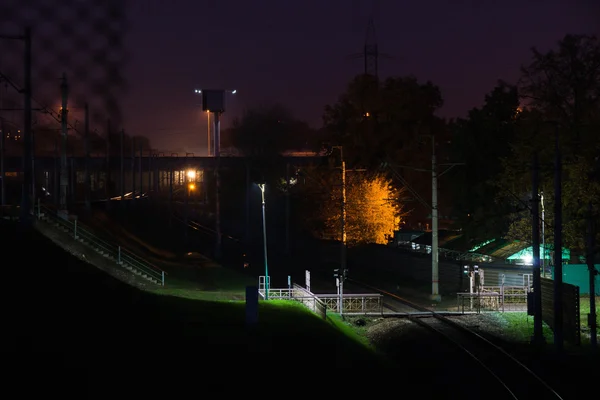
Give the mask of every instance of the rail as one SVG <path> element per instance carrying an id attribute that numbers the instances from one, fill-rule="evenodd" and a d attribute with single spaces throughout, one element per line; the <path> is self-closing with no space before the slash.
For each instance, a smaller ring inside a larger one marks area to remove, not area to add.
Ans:
<path id="1" fill-rule="evenodd" d="M 516 400 L 530 398 L 531 393 L 538 393 L 538 398 L 542 398 L 564 400 L 553 388 L 531 369 L 500 346 L 478 333 L 428 308 L 419 305 L 392 293 L 355 280 L 350 280 L 354 283 L 378 292 L 416 310 L 424 312 L 430 312 L 432 317 L 447 328 L 453 328 L 456 332 L 452 334 L 439 328 L 421 318 L 411 317 L 411 321 L 423 326 L 439 334 L 455 344 L 484 369 L 488 371 L 504 388 L 512 398 Z M 499 355 L 504 357 L 504 361 L 510 363 L 510 367 L 505 366 L 499 368 Z M 457 340 L 455 333 L 464 334 L 463 340 Z M 490 351 L 497 353 L 492 358 L 493 362 L 483 361 L 490 359 Z M 517 373 L 513 367 L 517 367 L 521 370 Z M 483 354 L 477 355 L 482 350 Z M 525 380 L 526 375 L 529 379 Z"/>
<path id="2" fill-rule="evenodd" d="M 44 216 L 53 223 L 57 224 L 66 230 L 74 239 L 89 243 L 90 246 L 98 250 L 109 257 L 112 257 L 120 265 L 126 265 L 141 274 L 149 277 L 164 287 L 166 272 L 148 262 L 122 246 L 109 243 L 93 234 L 90 229 L 78 222 L 76 218 L 71 220 L 61 216 L 58 212 L 51 209 L 38 203 L 36 210 L 37 218 L 41 220 Z"/>

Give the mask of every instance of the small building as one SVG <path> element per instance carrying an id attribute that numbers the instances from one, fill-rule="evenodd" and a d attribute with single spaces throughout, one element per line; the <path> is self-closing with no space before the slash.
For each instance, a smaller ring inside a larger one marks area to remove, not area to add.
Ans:
<path id="1" fill-rule="evenodd" d="M 394 236 L 393 240 L 392 245 L 396 247 L 410 247 L 413 240 L 421 236 L 425 233 L 424 231 L 412 230 L 394 230 Z"/>

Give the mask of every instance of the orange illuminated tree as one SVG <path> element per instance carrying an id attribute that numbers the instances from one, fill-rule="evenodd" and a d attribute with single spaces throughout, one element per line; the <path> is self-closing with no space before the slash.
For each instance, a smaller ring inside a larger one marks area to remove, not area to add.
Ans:
<path id="1" fill-rule="evenodd" d="M 403 191 L 396 188 L 384 176 L 378 175 L 371 177 L 362 177 L 359 173 L 347 174 L 346 187 L 346 226 L 347 244 L 350 246 L 369 243 L 386 244 L 394 231 L 399 228 L 404 215 L 401 203 Z M 329 194 L 328 199 L 321 205 L 321 213 L 326 231 L 332 239 L 341 240 L 341 187 L 337 186 Z"/>

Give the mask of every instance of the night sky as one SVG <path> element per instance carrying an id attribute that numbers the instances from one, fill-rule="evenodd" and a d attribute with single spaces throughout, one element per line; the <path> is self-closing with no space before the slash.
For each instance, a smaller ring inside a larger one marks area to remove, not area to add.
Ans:
<path id="1" fill-rule="evenodd" d="M 530 59 L 531 45 L 545 52 L 567 33 L 598 34 L 600 26 L 600 8 L 591 0 L 468 0 L 377 1 L 355 0 L 148 0 L 130 2 L 131 28 L 127 42 L 130 58 L 126 75 L 130 90 L 123 103 L 127 131 L 148 136 L 156 147 L 164 151 L 186 151 L 201 155 L 206 147 L 206 115 L 200 112 L 200 97 L 193 92 L 195 88 L 237 89 L 222 123 L 225 127 L 246 108 L 280 102 L 315 127 L 319 127 L 324 105 L 335 101 L 352 77 L 363 71 L 363 61 L 347 57 L 362 51 L 369 17 L 373 14 L 380 53 L 388 53 L 394 59 L 380 59 L 379 72 L 381 77 L 413 74 L 423 81 L 430 80 L 441 87 L 445 102 L 441 115 L 445 117 L 465 116 L 470 108 L 481 105 L 484 95 L 492 89 L 499 78 L 514 83 L 519 75 L 519 66 Z"/>

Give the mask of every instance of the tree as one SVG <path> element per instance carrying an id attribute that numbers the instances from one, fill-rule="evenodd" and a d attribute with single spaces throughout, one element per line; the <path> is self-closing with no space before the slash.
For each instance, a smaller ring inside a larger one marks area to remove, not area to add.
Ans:
<path id="1" fill-rule="evenodd" d="M 370 243 L 386 244 L 390 235 L 401 225 L 404 215 L 402 205 L 403 190 L 399 190 L 393 186 L 392 182 L 383 175 L 364 175 L 357 172 L 347 174 L 346 183 L 346 226 L 347 242 L 349 246 Z M 326 168 L 312 167 L 302 169 L 300 176 L 300 181 L 297 185 L 297 192 L 303 200 L 300 210 L 305 227 L 317 237 L 330 238 L 337 240 L 341 240 L 341 191 L 340 172 Z"/>
<path id="2" fill-rule="evenodd" d="M 433 133 L 439 127 L 440 121 L 434 114 L 443 104 L 439 88 L 430 82 L 422 84 L 413 76 L 406 77 L 388 78 L 382 83 L 370 76 L 361 75 L 351 81 L 345 93 L 341 95 L 336 104 L 325 106 L 324 125 L 331 142 L 337 145 L 343 145 L 346 158 L 350 166 L 360 165 L 373 170 L 378 170 L 382 164 L 390 159 L 397 163 L 400 159 L 406 162 L 406 157 L 415 158 L 415 147 L 420 146 L 420 135 Z"/>
<path id="3" fill-rule="evenodd" d="M 310 136 L 311 130 L 305 122 L 295 119 L 288 109 L 280 105 L 275 105 L 267 107 L 257 108 L 247 110 L 240 119 L 235 120 L 229 134 L 232 145 L 240 150 L 245 156 L 260 158 L 276 156 L 287 150 L 304 148 L 306 142 Z"/>
<path id="4" fill-rule="evenodd" d="M 530 188 L 531 175 L 530 168 L 533 153 L 538 152 L 541 166 L 541 189 L 544 194 L 546 211 L 553 210 L 553 186 L 554 136 L 558 133 L 563 163 L 563 236 L 565 246 L 578 250 L 583 250 L 584 222 L 589 202 L 593 203 L 596 216 L 600 205 L 597 201 L 600 195 L 600 183 L 598 179 L 598 153 L 600 149 L 600 139 L 597 134 L 600 124 L 600 46 L 596 37 L 581 35 L 566 35 L 558 44 L 558 48 L 544 54 L 534 49 L 532 62 L 522 68 L 522 77 L 519 90 L 526 107 L 520 122 L 520 132 L 512 146 L 511 153 L 503 162 L 504 179 L 498 182 L 499 193 L 507 202 L 512 197 L 512 204 L 523 203 Z M 530 236 L 524 228 L 527 216 L 525 211 L 522 217 L 514 220 L 509 231 L 513 237 L 525 239 Z M 552 213 L 547 213 L 547 229 L 553 225 Z"/>
<path id="5" fill-rule="evenodd" d="M 382 82 L 371 76 L 360 75 L 350 82 L 346 91 L 341 95 L 336 103 L 325 107 L 324 126 L 330 144 L 343 146 L 345 159 L 349 168 L 359 167 L 368 169 L 368 173 L 373 175 L 384 174 L 395 181 L 399 187 L 408 184 L 413 192 L 418 193 L 420 197 L 431 198 L 431 180 L 420 170 L 431 169 L 431 135 L 441 135 L 445 130 L 445 123 L 434 114 L 443 104 L 441 93 L 438 87 L 430 82 L 420 83 L 415 76 L 389 78 Z M 431 211 L 429 207 L 421 204 L 411 212 L 409 226 L 427 219 Z"/>
<path id="6" fill-rule="evenodd" d="M 500 81 L 497 86 L 485 97 L 484 105 L 480 108 L 473 108 L 466 119 L 459 119 L 451 124 L 452 138 L 452 157 L 465 163 L 465 167 L 457 168 L 451 174 L 452 196 L 455 214 L 458 218 L 458 223 L 472 245 L 503 236 L 507 231 L 511 214 L 515 209 L 504 202 L 498 202 L 496 181 L 503 180 L 502 160 L 511 154 L 511 145 L 516 136 L 518 119 L 520 111 L 518 91 L 516 87 Z"/>
<path id="7" fill-rule="evenodd" d="M 230 143 L 249 159 L 251 167 L 251 179 L 255 182 L 263 181 L 269 183 L 276 183 L 280 177 L 285 175 L 285 165 L 282 155 L 285 151 L 290 150 L 302 149 L 307 141 L 313 136 L 313 132 L 305 122 L 295 119 L 288 109 L 280 105 L 271 106 L 247 110 L 240 119 L 236 119 L 228 134 Z"/>

